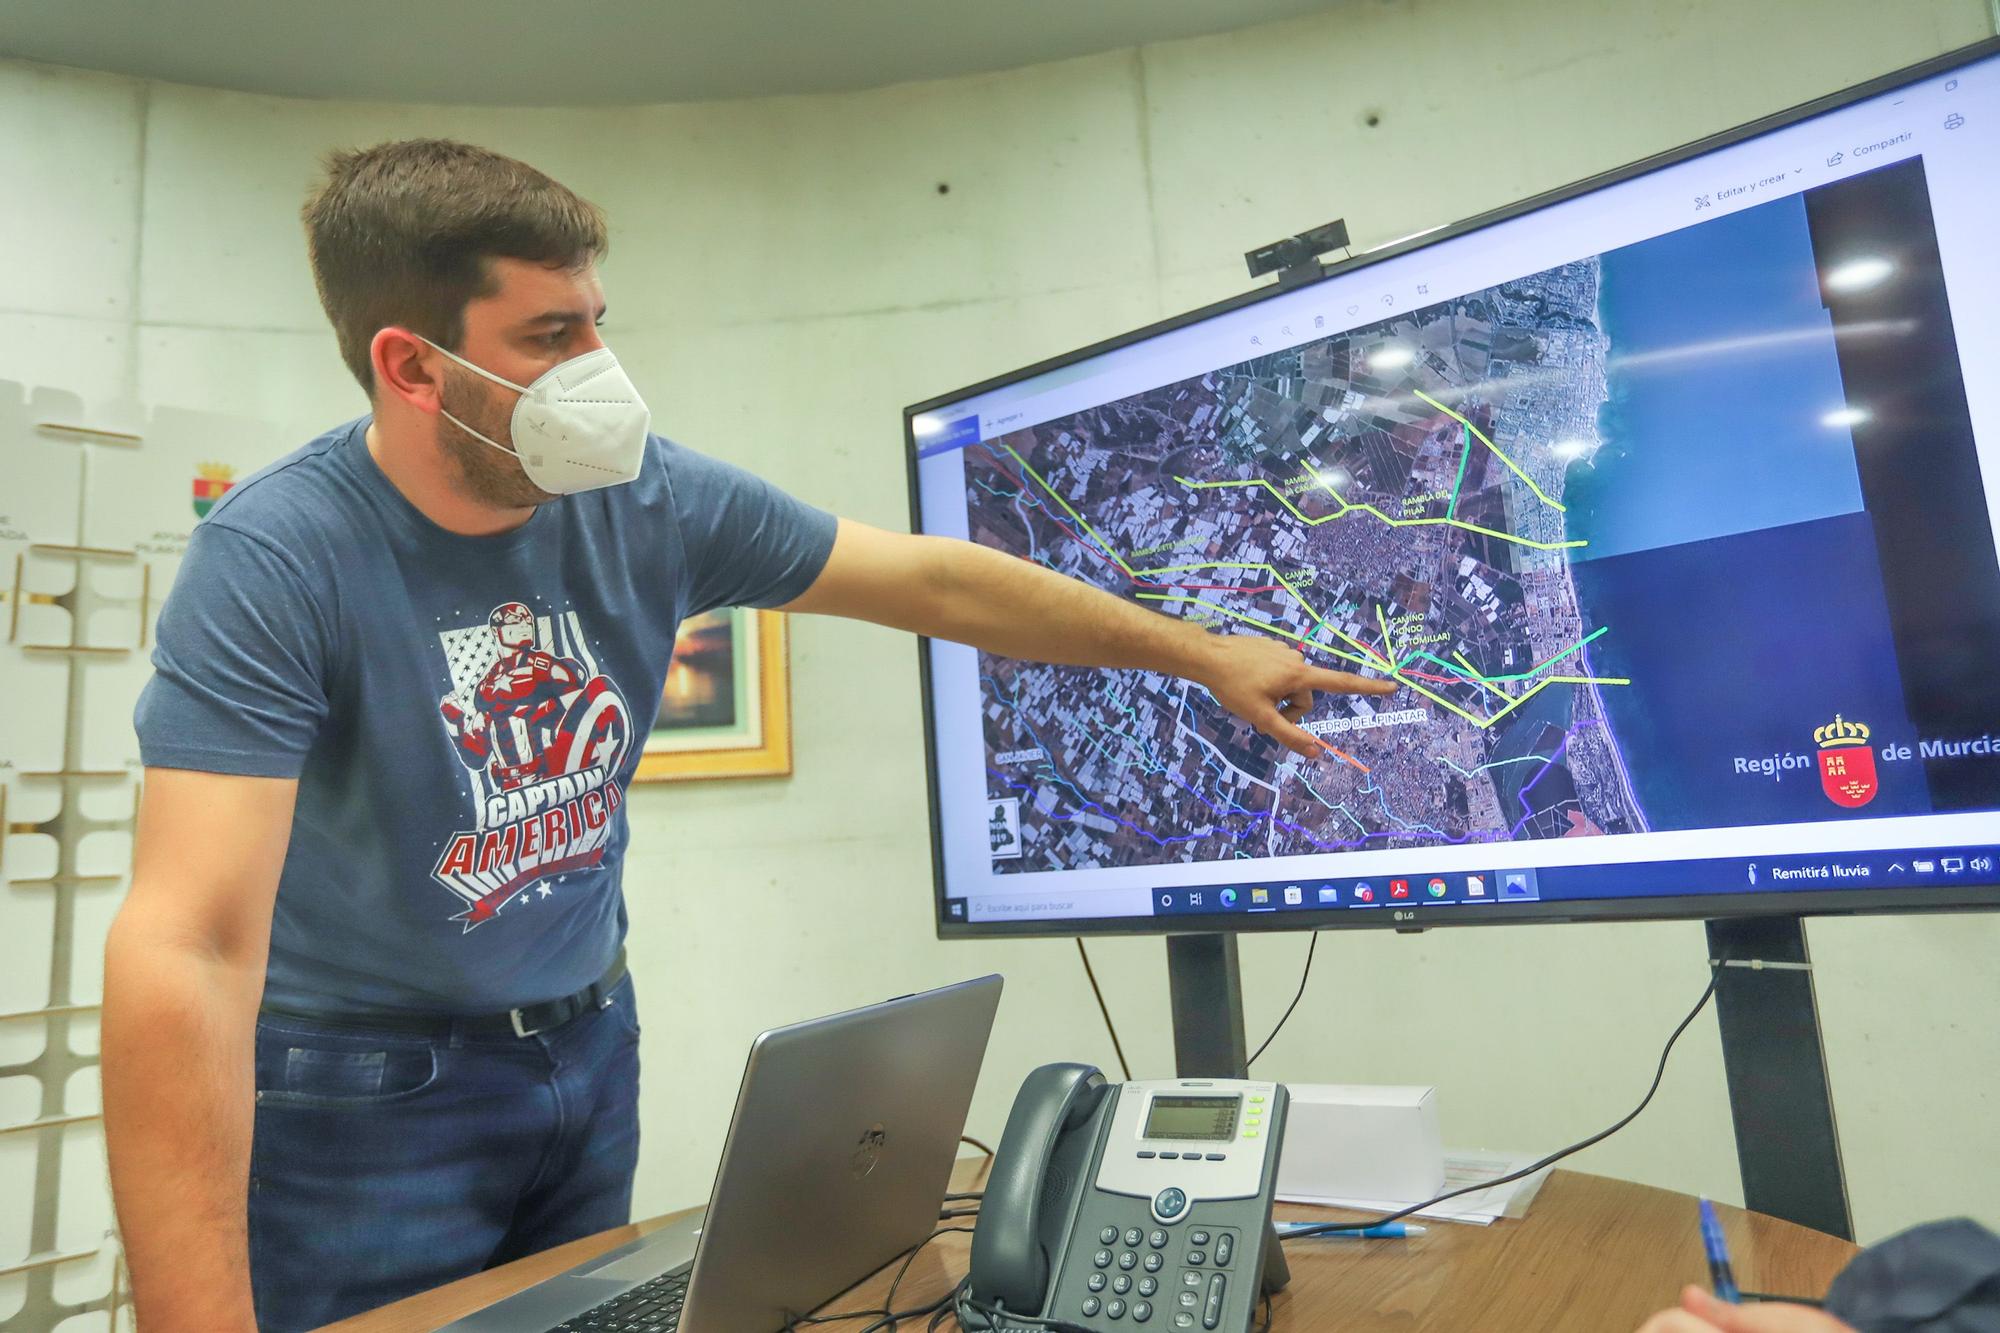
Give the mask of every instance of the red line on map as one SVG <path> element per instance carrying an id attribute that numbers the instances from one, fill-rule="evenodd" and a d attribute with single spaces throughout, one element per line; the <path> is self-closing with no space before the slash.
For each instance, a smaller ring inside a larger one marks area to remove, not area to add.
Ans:
<path id="1" fill-rule="evenodd" d="M 1365 774 L 1372 774 L 1372 770 L 1339 748 L 1320 740 L 1323 748 L 1349 763 Z"/>

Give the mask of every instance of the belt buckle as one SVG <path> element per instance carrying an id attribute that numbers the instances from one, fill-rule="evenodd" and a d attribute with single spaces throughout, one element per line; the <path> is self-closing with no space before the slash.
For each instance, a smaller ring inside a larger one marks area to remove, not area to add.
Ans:
<path id="1" fill-rule="evenodd" d="M 524 1039 L 537 1035 L 547 1029 L 539 1028 L 526 1028 L 523 1022 L 521 1009 L 517 1008 L 509 1011 L 508 1015 L 513 1031 L 517 1037 Z"/>

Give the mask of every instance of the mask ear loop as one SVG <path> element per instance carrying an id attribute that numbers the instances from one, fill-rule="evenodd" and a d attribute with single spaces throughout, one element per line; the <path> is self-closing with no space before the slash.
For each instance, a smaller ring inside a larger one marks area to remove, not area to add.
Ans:
<path id="1" fill-rule="evenodd" d="M 418 338 L 458 364 L 483 377 L 523 395 L 527 394 L 529 390 L 482 368 L 435 343 L 419 333 Z M 440 406 L 440 414 L 474 438 L 507 455 L 518 460 L 519 456 L 517 451 L 500 444 L 471 427 Z"/>
<path id="2" fill-rule="evenodd" d="M 531 391 L 529 387 L 519 385 L 487 370 L 440 346 L 423 335 L 419 334 L 415 336 L 460 365 L 489 380 L 524 395 Z"/>
<path id="3" fill-rule="evenodd" d="M 517 452 L 502 445 L 479 432 L 441 408 L 439 412 L 454 424 L 480 442 L 484 443 L 510 457 L 518 460 L 519 456 Z"/>

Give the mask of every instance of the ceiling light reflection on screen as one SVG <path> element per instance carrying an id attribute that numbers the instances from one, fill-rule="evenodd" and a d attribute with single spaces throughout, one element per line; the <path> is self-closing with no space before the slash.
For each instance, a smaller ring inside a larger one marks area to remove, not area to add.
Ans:
<path id="1" fill-rule="evenodd" d="M 912 428 L 914 435 L 920 438 L 936 435 L 944 429 L 944 423 L 935 416 L 927 415 L 919 415 L 913 419 Z"/>
<path id="2" fill-rule="evenodd" d="M 1369 368 L 1373 371 L 1379 372 L 1398 369 L 1408 365 L 1415 359 L 1415 352 L 1407 346 L 1396 344 L 1388 344 L 1376 349 L 1369 354 L 1368 361 Z"/>
<path id="3" fill-rule="evenodd" d="M 1582 457 L 1589 451 L 1591 446 L 1586 442 L 1578 440 L 1563 440 L 1550 445 L 1550 451 L 1557 459 L 1567 462 Z"/>
<path id="4" fill-rule="evenodd" d="M 1871 415 L 1867 410 L 1849 406 L 1826 413 L 1821 419 L 1822 424 L 1829 427 L 1850 427 L 1868 421 Z"/>
<path id="5" fill-rule="evenodd" d="M 1842 292 L 1856 292 L 1876 286 L 1892 274 L 1895 267 L 1891 261 L 1878 256 L 1865 256 L 1838 265 L 1826 273 L 1824 284 L 1828 290 Z"/>

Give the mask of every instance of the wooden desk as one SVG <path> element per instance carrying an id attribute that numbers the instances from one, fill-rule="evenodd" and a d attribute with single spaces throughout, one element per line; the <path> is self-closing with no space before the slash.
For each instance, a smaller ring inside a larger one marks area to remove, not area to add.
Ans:
<path id="1" fill-rule="evenodd" d="M 1339 1327 L 1345 1333 L 1393 1330 L 1397 1333 L 1508 1333 L 1513 1330 L 1632 1333 L 1650 1313 L 1676 1303 L 1683 1284 L 1707 1282 L 1694 1197 L 1579 1172 L 1556 1171 L 1540 1192 L 1526 1218 L 1485 1227 L 1431 1222 L 1428 1234 L 1404 1240 L 1305 1240 L 1287 1246 L 1293 1282 L 1273 1302 L 1273 1332 Z M 605 1232 L 329 1326 L 343 1333 L 424 1333 L 673 1220 L 679 1214 Z M 1740 1286 L 1749 1290 L 1819 1296 L 1857 1249 L 1847 1242 L 1769 1217 L 1718 1205 Z M 926 1247 L 911 1265 L 897 1299 L 903 1309 L 924 1304 L 946 1293 L 966 1270 L 970 1236 L 952 1234 Z M 825 1313 L 880 1308 L 894 1265 L 833 1303 Z M 955 1189 L 978 1189 L 984 1182 L 984 1162 L 965 1161 L 954 1175 Z M 1283 1218 L 1333 1218 L 1345 1215 L 1328 1210 L 1279 1205 Z"/>

